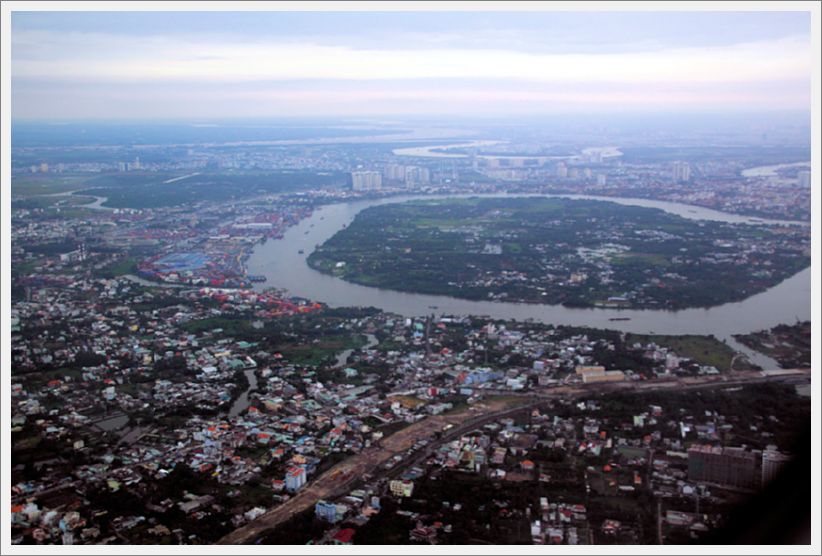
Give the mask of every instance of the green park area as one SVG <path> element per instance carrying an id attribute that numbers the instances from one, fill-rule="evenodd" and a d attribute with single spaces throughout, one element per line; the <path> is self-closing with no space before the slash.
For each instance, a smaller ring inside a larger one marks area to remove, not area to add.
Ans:
<path id="1" fill-rule="evenodd" d="M 644 344 L 654 343 L 662 347 L 666 347 L 674 351 L 678 356 L 690 358 L 702 365 L 712 366 L 721 372 L 730 371 L 731 363 L 736 353 L 731 347 L 712 336 L 684 335 L 677 336 L 626 334 L 625 343 L 631 345 L 636 342 Z M 742 361 L 737 361 L 734 365 L 734 370 L 740 370 L 749 366 Z"/>
<path id="2" fill-rule="evenodd" d="M 524 302 L 575 307 L 610 306 L 628 308 L 677 310 L 694 307 L 708 307 L 741 300 L 770 288 L 808 266 L 809 231 L 804 227 L 774 227 L 693 220 L 656 209 L 599 201 L 533 197 L 529 198 L 469 198 L 415 201 L 371 207 L 360 212 L 351 224 L 313 251 L 307 263 L 316 270 L 362 285 L 417 293 L 442 295 L 475 300 Z"/>

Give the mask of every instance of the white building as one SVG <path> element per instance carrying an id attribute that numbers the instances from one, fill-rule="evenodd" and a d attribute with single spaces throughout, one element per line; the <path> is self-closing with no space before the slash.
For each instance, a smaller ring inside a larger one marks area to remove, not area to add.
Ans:
<path id="1" fill-rule="evenodd" d="M 286 489 L 290 492 L 295 492 L 305 485 L 307 481 L 305 467 L 292 467 L 286 472 L 285 485 Z"/>
<path id="2" fill-rule="evenodd" d="M 383 175 L 386 180 L 391 181 L 404 181 L 406 173 L 406 166 L 398 164 L 387 164 L 384 169 Z"/>
<path id="3" fill-rule="evenodd" d="M 810 171 L 800 171 L 797 176 L 798 178 L 798 186 L 802 188 L 809 189 L 811 186 L 811 176 Z"/>
<path id="4" fill-rule="evenodd" d="M 690 179 L 690 173 L 691 171 L 689 163 L 680 161 L 677 161 L 673 163 L 672 177 L 674 181 L 679 182 L 688 182 Z"/>
<path id="5" fill-rule="evenodd" d="M 406 480 L 392 480 L 389 484 L 389 488 L 391 492 L 394 496 L 403 497 L 408 497 L 412 496 L 414 486 L 413 482 Z"/>
<path id="6" fill-rule="evenodd" d="M 352 181 L 352 187 L 354 191 L 367 191 L 380 190 L 382 183 L 382 177 L 379 172 L 371 171 L 360 171 L 351 173 Z"/>
<path id="7" fill-rule="evenodd" d="M 430 184 L 430 173 L 427 167 L 407 166 L 405 169 L 405 173 L 404 177 L 406 185 L 410 186 L 418 184 Z"/>

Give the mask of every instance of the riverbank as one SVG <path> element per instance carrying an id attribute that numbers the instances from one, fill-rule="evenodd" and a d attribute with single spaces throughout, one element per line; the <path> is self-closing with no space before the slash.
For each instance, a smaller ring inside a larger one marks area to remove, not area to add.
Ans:
<path id="1" fill-rule="evenodd" d="M 308 267 L 306 260 L 310 252 L 352 221 L 361 210 L 371 206 L 420 199 L 443 198 L 429 195 L 406 196 L 329 204 L 317 208 L 312 215 L 287 231 L 282 240 L 270 241 L 255 247 L 247 263 L 249 272 L 266 275 L 269 283 L 288 290 L 290 294 L 323 302 L 332 307 L 370 306 L 407 317 L 422 316 L 428 314 L 481 315 L 504 320 L 534 320 L 540 322 L 610 329 L 643 334 L 696 335 L 712 334 L 732 346 L 739 345 L 732 336 L 799 320 L 810 320 L 810 303 L 811 274 L 809 267 L 766 291 L 741 301 L 707 309 L 692 309 L 680 311 L 624 310 L 601 308 L 578 309 L 559 306 L 464 300 L 442 296 L 404 293 L 353 284 L 318 272 Z M 683 204 L 639 199 L 616 199 L 573 195 L 568 198 L 590 198 L 662 209 L 692 219 L 713 219 L 726 222 L 761 224 L 761 220 Z M 773 368 L 771 359 L 751 357 L 751 361 L 765 368 Z M 786 222 L 765 220 L 766 223 L 781 224 Z M 261 291 L 265 286 L 255 285 L 254 290 Z M 504 193 L 486 196 L 505 197 Z M 629 318 L 612 322 L 611 318 Z M 463 197 L 479 196 L 466 193 Z"/>
<path id="2" fill-rule="evenodd" d="M 741 335 L 735 335 L 735 339 L 749 348 L 765 354 L 774 359 L 784 368 L 808 368 L 811 364 L 811 321 L 807 321 L 790 325 L 780 325 L 767 330 L 763 330 Z"/>

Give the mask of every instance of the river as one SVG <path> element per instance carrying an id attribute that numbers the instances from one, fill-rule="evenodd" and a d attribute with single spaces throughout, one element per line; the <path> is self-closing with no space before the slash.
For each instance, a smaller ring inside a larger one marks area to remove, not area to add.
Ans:
<path id="1" fill-rule="evenodd" d="M 392 151 L 394 155 L 434 158 L 468 158 L 467 154 L 448 152 L 442 152 L 447 149 L 473 148 L 503 144 L 508 142 L 496 140 L 474 140 L 469 142 L 440 145 L 397 148 Z M 590 147 L 582 150 L 582 155 L 552 156 L 506 154 L 477 154 L 476 158 L 487 159 L 503 159 L 536 160 L 543 162 L 550 160 L 561 160 L 580 159 L 595 152 L 600 152 L 603 158 L 610 158 L 619 157 L 623 154 L 618 147 L 608 146 L 604 147 Z"/>
<path id="2" fill-rule="evenodd" d="M 332 368 L 341 368 L 345 366 L 350 356 L 355 350 L 353 349 L 347 349 L 339 353 L 336 358 L 335 364 Z M 367 342 L 360 349 L 366 350 L 376 346 L 379 342 L 375 336 L 371 334 L 366 334 Z"/>
<path id="3" fill-rule="evenodd" d="M 454 143 L 442 145 L 397 148 L 392 151 L 394 155 L 401 156 L 430 157 L 428 158 L 465 158 L 469 155 L 459 153 L 437 152 L 439 150 L 461 148 L 471 148 L 494 145 L 502 143 L 502 141 L 492 140 L 476 140 L 465 143 Z"/>
<path id="4" fill-rule="evenodd" d="M 774 177 L 778 175 L 777 171 L 782 168 L 801 167 L 806 166 L 810 168 L 811 161 L 805 162 L 789 163 L 765 166 L 760 166 L 746 169 L 741 172 L 741 176 L 750 178 L 757 177 Z"/>
<path id="5" fill-rule="evenodd" d="M 90 204 L 82 205 L 78 205 L 78 208 L 83 208 L 97 210 L 105 210 L 103 211 L 111 210 L 115 210 L 111 207 L 107 207 L 102 205 L 107 201 L 107 197 L 103 197 L 83 194 L 85 196 L 92 197 L 96 200 Z"/>
<path id="6" fill-rule="evenodd" d="M 676 311 L 656 310 L 627 310 L 596 308 L 570 308 L 562 306 L 489 301 L 474 301 L 443 296 L 408 293 L 357 285 L 313 270 L 305 263 L 308 254 L 353 220 L 357 213 L 368 207 L 411 200 L 433 198 L 429 196 L 407 196 L 328 205 L 318 208 L 312 215 L 287 231 L 282 240 L 271 240 L 256 246 L 247 263 L 249 273 L 266 275 L 267 283 L 254 285 L 258 291 L 273 286 L 287 289 L 290 294 L 326 303 L 331 307 L 370 306 L 405 316 L 422 316 L 427 314 L 486 315 L 493 318 L 522 320 L 531 319 L 546 323 L 614 329 L 626 332 L 669 334 L 711 334 L 726 341 L 733 347 L 750 355 L 753 362 L 769 368 L 779 368 L 775 361 L 741 346 L 733 340 L 732 335 L 768 328 L 778 324 L 810 319 L 811 271 L 807 268 L 766 291 L 741 301 L 708 308 L 699 308 Z M 583 196 L 564 196 L 573 198 L 600 199 L 619 203 L 658 208 L 691 219 L 705 219 L 739 223 L 774 224 L 779 222 L 728 214 L 683 204 L 639 199 L 619 199 Z M 631 320 L 610 321 L 617 317 Z M 462 195 L 465 197 L 490 195 Z"/>
<path id="7" fill-rule="evenodd" d="M 243 371 L 249 383 L 249 387 L 236 399 L 229 410 L 228 415 L 229 418 L 234 418 L 244 411 L 249 405 L 249 394 L 258 387 L 258 382 L 254 368 Z"/>
<path id="8" fill-rule="evenodd" d="M 255 373 L 255 369 L 248 369 L 244 371 L 249 383 L 249 387 L 235 400 L 228 412 L 228 417 L 233 418 L 239 415 L 249 407 L 249 394 L 258 387 L 258 380 Z M 354 349 L 348 349 L 339 353 L 336 358 L 336 362 L 333 368 L 340 368 L 345 365 L 350 355 L 353 353 Z M 375 346 L 379 343 L 377 338 L 371 334 L 366 334 L 367 342 L 361 349 L 369 349 Z"/>

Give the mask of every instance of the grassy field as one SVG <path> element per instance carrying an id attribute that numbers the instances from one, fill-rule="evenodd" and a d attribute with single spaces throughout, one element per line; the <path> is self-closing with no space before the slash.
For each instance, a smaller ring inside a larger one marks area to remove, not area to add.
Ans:
<path id="1" fill-rule="evenodd" d="M 16 196 L 29 197 L 34 196 L 51 195 L 59 193 L 66 193 L 79 188 L 83 186 L 90 176 L 84 175 L 55 175 L 31 175 L 15 176 L 12 180 L 12 194 Z"/>
<path id="2" fill-rule="evenodd" d="M 26 197 L 22 199 L 16 199 L 14 203 L 15 207 L 30 209 L 41 209 L 57 207 L 63 208 L 80 206 L 89 204 L 96 200 L 92 197 L 77 195 L 71 195 L 67 194 L 57 196 L 47 195 Z"/>
<path id="3" fill-rule="evenodd" d="M 658 345 L 672 349 L 678 356 L 691 358 L 703 365 L 712 365 L 722 372 L 730 371 L 730 364 L 735 352 L 734 350 L 722 342 L 711 336 L 697 336 L 693 335 L 673 336 L 628 334 L 625 341 L 630 345 L 636 342 L 647 343 L 652 342 Z"/>
<path id="4" fill-rule="evenodd" d="M 135 274 L 137 271 L 138 259 L 134 257 L 126 257 L 126 258 L 99 271 L 100 276 L 107 278 L 112 278 L 127 274 Z"/>
<path id="5" fill-rule="evenodd" d="M 13 265 L 12 270 L 13 274 L 25 275 L 30 274 L 39 263 L 38 261 L 29 261 Z"/>
<path id="6" fill-rule="evenodd" d="M 338 353 L 347 349 L 356 349 L 366 344 L 364 336 L 357 334 L 347 336 L 327 337 L 322 341 L 316 344 L 294 344 L 281 346 L 282 355 L 291 362 L 306 365 L 318 365 L 322 363 L 327 359 L 334 357 Z"/>
<path id="7" fill-rule="evenodd" d="M 252 329 L 250 320 L 225 317 L 209 317 L 203 319 L 193 320 L 184 324 L 182 328 L 188 332 L 193 333 L 198 333 L 218 329 L 222 329 L 225 335 L 230 336 L 247 332 Z"/>

